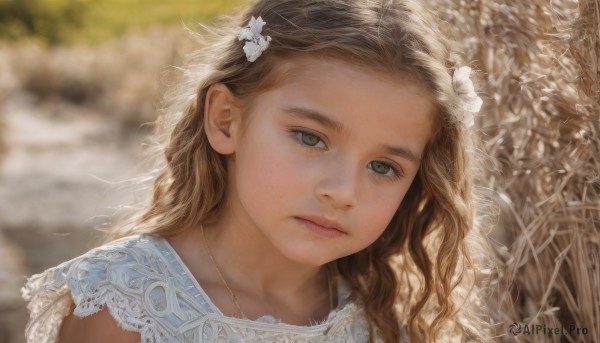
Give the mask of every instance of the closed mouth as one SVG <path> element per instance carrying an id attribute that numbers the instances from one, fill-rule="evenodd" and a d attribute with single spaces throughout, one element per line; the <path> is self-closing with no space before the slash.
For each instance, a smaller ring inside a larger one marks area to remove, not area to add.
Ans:
<path id="1" fill-rule="evenodd" d="M 295 218 L 305 221 L 309 222 L 322 228 L 326 230 L 334 230 L 346 234 L 346 232 L 342 229 L 342 225 L 337 222 L 338 221 L 330 220 L 328 219 L 323 217 L 317 216 L 299 216 Z"/>

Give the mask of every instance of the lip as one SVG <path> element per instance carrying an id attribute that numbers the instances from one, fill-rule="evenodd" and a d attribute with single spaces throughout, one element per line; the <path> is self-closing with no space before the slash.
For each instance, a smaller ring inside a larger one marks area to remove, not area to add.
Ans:
<path id="1" fill-rule="evenodd" d="M 336 221 L 325 218 L 326 217 L 307 215 L 309 216 L 300 216 L 294 217 L 298 220 L 303 224 L 310 230 L 321 235 L 328 237 L 336 237 L 347 234 L 340 228 L 343 226 Z"/>

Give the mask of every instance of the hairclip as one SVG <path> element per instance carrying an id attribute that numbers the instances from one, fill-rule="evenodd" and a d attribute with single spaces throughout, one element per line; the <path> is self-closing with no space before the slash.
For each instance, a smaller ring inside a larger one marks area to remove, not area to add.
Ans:
<path id="1" fill-rule="evenodd" d="M 462 108 L 464 112 L 463 123 L 466 128 L 468 128 L 474 125 L 474 119 L 473 114 L 480 111 L 483 101 L 476 93 L 472 82 L 470 78 L 471 68 L 467 66 L 464 66 L 454 71 L 453 76 L 453 88 L 460 99 L 462 104 Z"/>
<path id="2" fill-rule="evenodd" d="M 243 49 L 249 62 L 254 62 L 268 47 L 271 40 L 271 36 L 264 36 L 261 34 L 263 26 L 266 24 L 259 15 L 258 19 L 253 16 L 247 26 L 241 29 L 238 38 L 239 41 L 246 40 Z"/>

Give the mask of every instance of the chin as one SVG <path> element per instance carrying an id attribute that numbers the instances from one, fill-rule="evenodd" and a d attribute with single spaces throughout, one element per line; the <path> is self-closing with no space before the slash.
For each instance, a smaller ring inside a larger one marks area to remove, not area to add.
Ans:
<path id="1" fill-rule="evenodd" d="M 339 259 L 356 253 L 363 249 L 332 250 L 332 246 L 315 246 L 312 244 L 303 247 L 296 242 L 296 244 L 281 246 L 280 252 L 289 259 L 297 263 L 309 266 L 320 267 L 328 263 Z"/>
<path id="2" fill-rule="evenodd" d="M 298 257 L 294 256 L 292 256 L 296 258 L 290 258 L 293 260 L 298 263 L 308 266 L 315 267 L 320 267 L 328 263 L 337 259 L 338 258 L 322 258 L 318 256 L 299 256 Z"/>
<path id="3" fill-rule="evenodd" d="M 293 261 L 300 264 L 308 266 L 316 267 L 320 267 L 326 264 L 339 258 L 339 256 L 331 254 L 331 251 L 318 251 L 317 249 L 301 249 L 301 247 L 297 245 L 289 247 L 290 246 L 286 247 L 280 250 L 284 256 Z M 321 248 L 325 250 L 324 247 Z"/>

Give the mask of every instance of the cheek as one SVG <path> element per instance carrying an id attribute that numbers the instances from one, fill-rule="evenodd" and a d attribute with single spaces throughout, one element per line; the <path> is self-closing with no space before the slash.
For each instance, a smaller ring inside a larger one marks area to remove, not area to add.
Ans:
<path id="1" fill-rule="evenodd" d="M 365 240 L 369 241 L 369 244 L 376 240 L 385 230 L 396 212 L 397 211 L 404 196 L 407 191 L 407 187 L 403 187 L 402 189 L 396 191 L 388 190 L 370 193 L 370 201 L 366 201 L 363 205 L 361 209 L 362 214 L 361 219 L 362 227 L 367 228 L 362 233 Z"/>
<path id="2" fill-rule="evenodd" d="M 284 197 L 288 197 L 296 192 L 302 179 L 292 154 L 288 151 L 289 143 L 282 141 L 281 134 L 276 135 L 265 130 L 263 134 L 247 137 L 241 149 L 236 154 L 236 175 L 240 196 L 252 198 L 252 203 L 267 201 Z"/>

